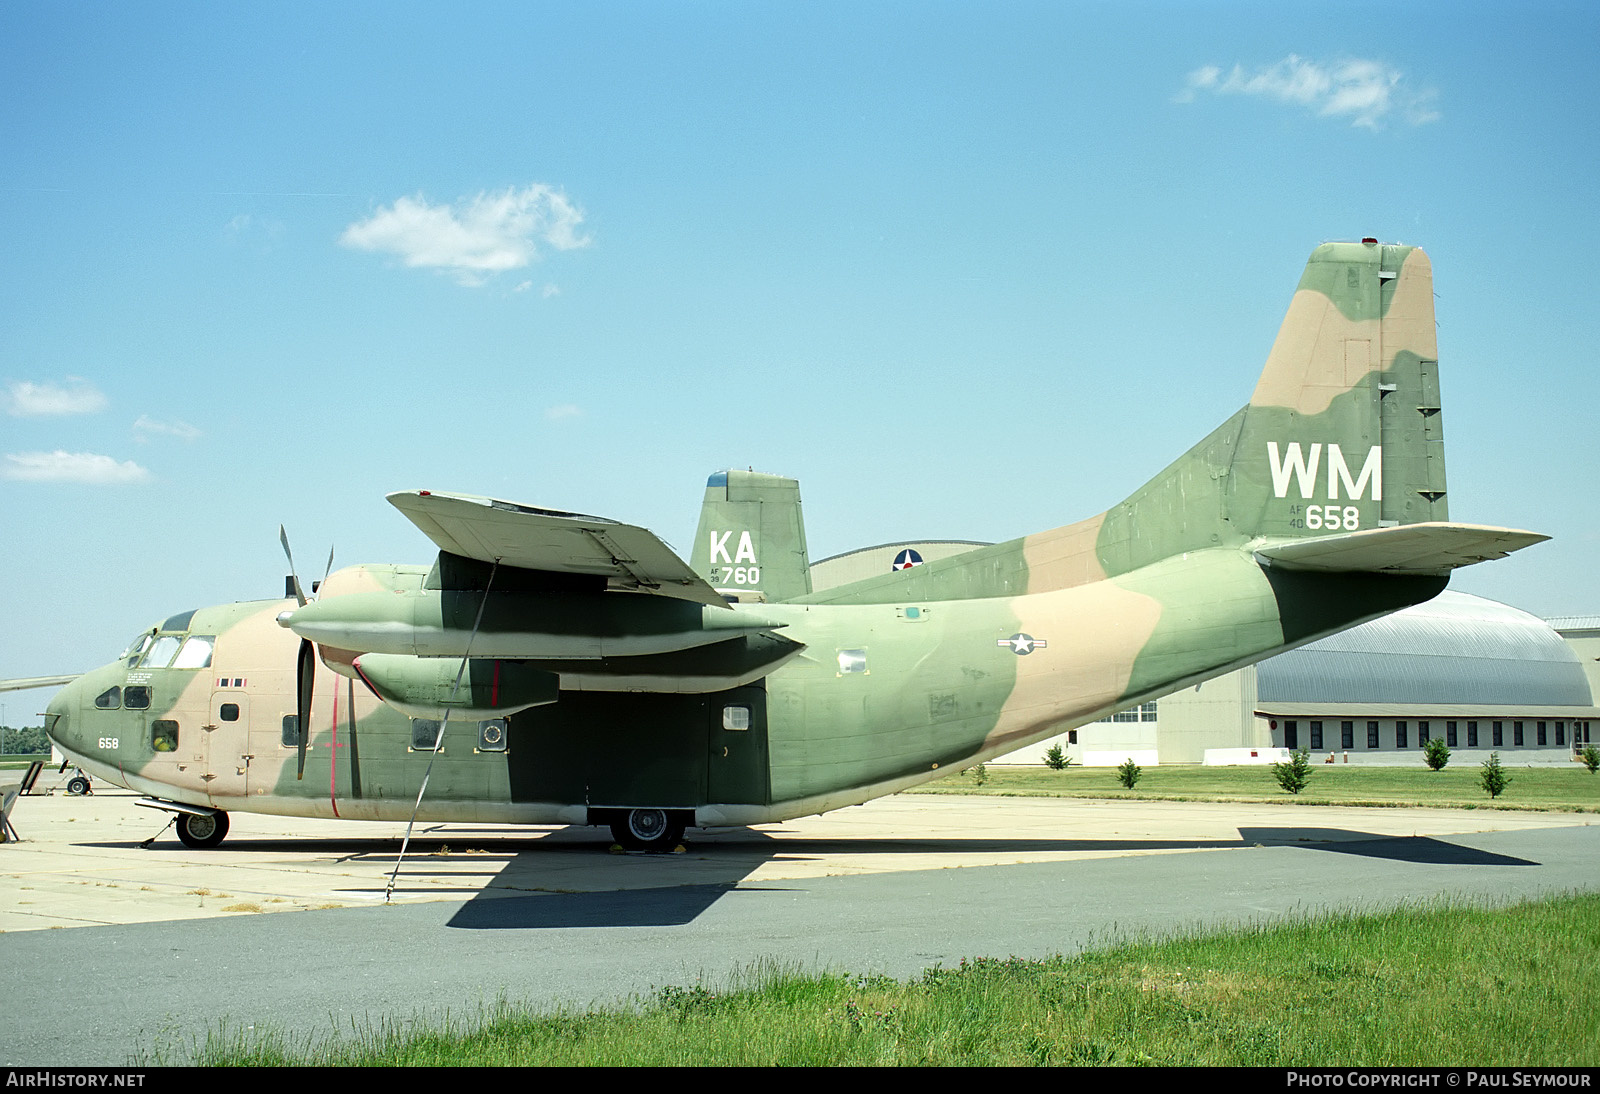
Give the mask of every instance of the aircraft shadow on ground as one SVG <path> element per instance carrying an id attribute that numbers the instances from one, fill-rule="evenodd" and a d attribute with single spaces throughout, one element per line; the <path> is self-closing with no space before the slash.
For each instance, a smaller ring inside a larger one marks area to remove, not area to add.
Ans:
<path id="1" fill-rule="evenodd" d="M 1536 866 L 1541 864 L 1522 858 L 1502 855 L 1425 836 L 1400 837 L 1355 832 L 1351 830 L 1292 828 L 1240 828 L 1240 834 L 1246 844 L 1308 845 L 1319 850 L 1425 865 L 1506 866 Z"/>
<path id="2" fill-rule="evenodd" d="M 685 854 L 609 854 L 610 840 L 597 828 L 574 827 L 522 838 L 499 830 L 475 832 L 469 826 L 440 826 L 412 839 L 396 885 L 399 894 L 455 895 L 435 871 L 425 884 L 417 880 L 439 856 L 451 859 L 450 875 L 461 880 L 454 892 L 467 899 L 447 925 L 472 930 L 684 925 L 691 922 L 730 892 L 789 891 L 805 882 L 746 883 L 761 866 L 774 859 L 801 860 L 837 856 L 1009 856 L 1051 852 L 1115 854 L 1286 846 L 1421 865 L 1472 866 L 1534 866 L 1538 863 L 1427 837 L 1399 837 L 1342 829 L 1287 826 L 1240 828 L 1238 839 L 858 838 L 793 838 L 745 828 L 689 837 Z M 227 853 L 293 854 L 313 850 L 341 861 L 391 861 L 399 854 L 399 838 L 229 840 Z M 139 843 L 109 842 L 89 846 L 128 848 Z"/>
<path id="3" fill-rule="evenodd" d="M 1536 866 L 1531 860 L 1495 854 L 1429 837 L 1399 837 L 1337 829 L 1288 827 L 1282 828 L 1241 828 L 1238 840 L 928 839 L 783 839 L 750 830 L 698 846 L 690 840 L 696 878 L 704 879 L 708 862 L 715 880 L 674 884 L 674 875 L 683 876 L 681 855 L 628 856 L 628 866 L 636 868 L 633 887 L 591 892 L 561 892 L 546 873 L 547 857 L 534 851 L 515 855 L 492 884 L 466 903 L 448 923 L 462 929 L 529 929 L 586 926 L 659 926 L 688 924 L 731 891 L 789 891 L 804 883 L 741 884 L 763 863 L 775 857 L 805 858 L 844 853 L 861 855 L 988 854 L 1000 853 L 1177 851 L 1238 848 L 1261 845 L 1296 847 L 1423 865 L 1482 866 Z M 581 845 L 565 844 L 571 850 L 585 850 Z"/>

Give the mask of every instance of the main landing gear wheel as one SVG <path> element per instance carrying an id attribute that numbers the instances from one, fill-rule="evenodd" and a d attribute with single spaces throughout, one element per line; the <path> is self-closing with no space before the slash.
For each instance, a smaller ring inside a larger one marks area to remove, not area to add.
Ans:
<path id="1" fill-rule="evenodd" d="M 183 844 L 192 849 L 211 849 L 221 844 L 229 829 L 228 815 L 222 811 L 208 814 L 178 813 L 176 823 L 178 837 Z"/>
<path id="2" fill-rule="evenodd" d="M 90 793 L 90 782 L 88 778 L 79 774 L 70 779 L 65 787 L 68 794 L 76 796 L 84 795 Z"/>
<path id="3" fill-rule="evenodd" d="M 687 824 L 680 816 L 661 809 L 645 808 L 631 810 L 618 814 L 612 821 L 610 826 L 614 840 L 628 851 L 670 852 L 680 843 Z"/>

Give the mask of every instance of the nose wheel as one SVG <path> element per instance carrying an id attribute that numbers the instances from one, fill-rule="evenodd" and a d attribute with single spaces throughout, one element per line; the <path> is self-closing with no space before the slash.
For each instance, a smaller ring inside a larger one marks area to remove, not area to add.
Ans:
<path id="1" fill-rule="evenodd" d="M 615 815 L 610 824 L 613 839 L 625 849 L 635 851 L 668 852 L 677 847 L 684 834 L 687 822 L 678 812 L 654 808 L 643 808 L 630 810 Z"/>
<path id="2" fill-rule="evenodd" d="M 182 843 L 191 849 L 211 849 L 222 843 L 229 829 L 228 816 L 224 811 L 206 814 L 178 813 L 176 823 L 177 834 Z"/>

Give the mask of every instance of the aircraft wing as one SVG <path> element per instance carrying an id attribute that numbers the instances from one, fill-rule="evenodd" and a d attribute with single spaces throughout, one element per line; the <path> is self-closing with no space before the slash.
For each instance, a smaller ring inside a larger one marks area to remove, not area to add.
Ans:
<path id="1" fill-rule="evenodd" d="M 651 531 L 604 518 L 527 506 L 489 498 L 418 490 L 393 493 L 386 498 L 442 550 L 468 558 L 533 570 L 605 576 L 612 587 L 657 594 L 727 608 L 727 602 Z"/>
<path id="2" fill-rule="evenodd" d="M 1324 572 L 1370 572 L 1425 575 L 1441 575 L 1454 568 L 1503 557 L 1514 551 L 1551 538 L 1537 533 L 1498 527 L 1441 522 L 1426 522 L 1310 538 L 1295 539 L 1255 548 L 1256 556 L 1285 569 Z"/>
<path id="3" fill-rule="evenodd" d="M 79 674 L 60 675 L 23 678 L 17 678 L 0 680 L 0 692 L 59 686 L 67 684 L 76 679 Z"/>

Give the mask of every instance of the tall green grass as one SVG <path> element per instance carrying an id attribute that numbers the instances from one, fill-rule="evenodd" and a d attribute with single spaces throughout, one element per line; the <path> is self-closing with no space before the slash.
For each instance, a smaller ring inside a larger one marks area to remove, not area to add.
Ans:
<path id="1" fill-rule="evenodd" d="M 1082 955 L 1041 960 L 978 958 L 907 981 L 758 967 L 725 987 L 666 987 L 631 1007 L 545 1014 L 502 1003 L 476 1018 L 417 1030 L 393 1023 L 326 1040 L 216 1032 L 194 1052 L 193 1062 L 209 1065 L 599 1065 L 991 1065 L 1358 1066 L 1592 1066 L 1600 1061 L 1600 895 L 1572 895 L 1496 909 L 1447 904 L 1369 914 L 1337 914 L 1216 934 L 1120 944 Z"/>

